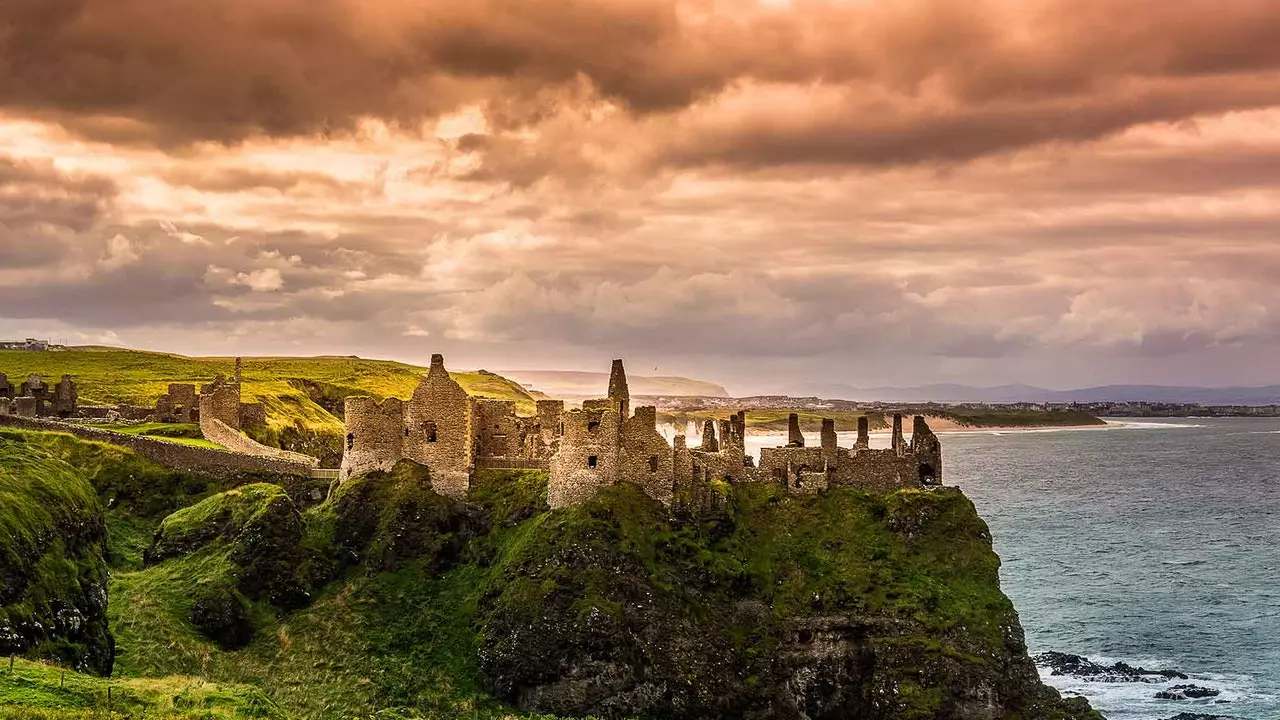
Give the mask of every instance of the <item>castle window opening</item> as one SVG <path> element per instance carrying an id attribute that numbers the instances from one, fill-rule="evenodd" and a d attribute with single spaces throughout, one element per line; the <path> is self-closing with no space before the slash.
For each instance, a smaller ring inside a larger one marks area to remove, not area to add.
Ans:
<path id="1" fill-rule="evenodd" d="M 354 433 L 348 433 L 346 437 L 347 445 L 347 450 L 353 450 L 355 437 Z"/>
<path id="2" fill-rule="evenodd" d="M 650 455 L 648 459 L 649 473 L 656 473 L 659 468 L 659 457 L 656 455 Z"/>
<path id="3" fill-rule="evenodd" d="M 438 439 L 436 422 L 429 421 L 424 424 L 424 433 L 426 437 L 426 441 L 429 443 L 435 443 Z"/>
<path id="4" fill-rule="evenodd" d="M 588 432 L 594 433 L 599 430 L 600 424 L 599 420 L 590 420 L 587 425 Z"/>
<path id="5" fill-rule="evenodd" d="M 597 468 L 598 464 L 598 456 L 592 455 L 587 458 L 587 464 L 588 468 L 593 469 Z"/>

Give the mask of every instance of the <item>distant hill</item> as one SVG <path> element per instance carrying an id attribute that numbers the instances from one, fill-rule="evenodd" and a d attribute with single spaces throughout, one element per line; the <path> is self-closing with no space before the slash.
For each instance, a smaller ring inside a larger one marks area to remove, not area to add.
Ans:
<path id="1" fill-rule="evenodd" d="M 1109 385 L 1067 390 L 1056 390 L 1024 385 L 1006 385 L 990 387 L 978 387 L 955 384 L 934 384 L 906 387 L 883 387 L 859 388 L 847 385 L 810 383 L 798 388 L 803 394 L 850 400 L 915 403 L 920 402 L 962 403 L 971 402 L 1002 403 L 1031 402 L 1042 403 L 1083 402 L 1141 402 L 1196 403 L 1204 405 L 1261 405 L 1280 404 L 1280 385 L 1220 388 L 1152 385 Z"/>
<path id="2" fill-rule="evenodd" d="M 578 399 L 603 397 L 608 389 L 609 373 L 547 370 L 504 370 L 499 374 L 523 384 L 527 389 L 532 389 L 554 398 Z M 673 376 L 639 376 L 628 373 L 628 385 L 631 396 L 649 395 L 727 397 L 728 393 L 724 387 L 712 382 Z"/>

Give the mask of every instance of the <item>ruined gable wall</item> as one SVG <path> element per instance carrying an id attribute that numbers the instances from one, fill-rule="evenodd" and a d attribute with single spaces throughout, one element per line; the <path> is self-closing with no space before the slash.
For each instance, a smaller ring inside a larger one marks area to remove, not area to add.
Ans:
<path id="1" fill-rule="evenodd" d="M 240 430 L 240 386 L 236 384 L 227 382 L 222 376 L 217 376 L 213 382 L 203 387 L 199 401 L 202 432 L 207 422 L 218 421 L 236 430 Z"/>
<path id="2" fill-rule="evenodd" d="M 405 440 L 405 456 L 429 468 L 433 486 L 438 492 L 460 500 L 465 498 L 469 489 L 474 465 L 474 445 L 473 430 L 475 402 L 445 369 L 442 355 L 433 355 L 430 370 L 427 377 L 415 390 L 406 410 L 408 436 Z M 433 441 L 431 431 L 433 426 L 435 431 Z"/>
<path id="3" fill-rule="evenodd" d="M 674 483 L 674 450 L 656 429 L 656 409 L 652 407 L 638 407 L 634 416 L 624 421 L 620 439 L 621 451 L 619 461 L 619 480 L 638 483 L 649 496 L 669 506 L 672 502 Z"/>
<path id="4" fill-rule="evenodd" d="M 558 451 L 551 459 L 548 489 L 548 503 L 553 508 L 565 507 L 583 502 L 593 496 L 599 489 L 615 483 L 618 479 L 620 421 L 618 413 L 611 409 L 597 409 L 569 411 L 564 414 L 564 431 Z M 590 460 L 595 457 L 595 468 L 591 467 Z"/>
<path id="5" fill-rule="evenodd" d="M 344 402 L 345 431 L 344 450 L 340 476 L 344 480 L 350 477 L 378 470 L 386 471 L 391 469 L 404 454 L 405 427 L 405 409 L 403 401 L 392 397 L 380 403 L 370 397 L 347 397 Z"/>
<path id="6" fill-rule="evenodd" d="M 4 373 L 0 373 L 0 398 L 12 399 L 16 396 L 17 388 L 12 384 Z"/>
<path id="7" fill-rule="evenodd" d="M 516 415 L 515 402 L 510 400 L 480 399 L 475 403 L 476 415 L 474 425 L 477 438 L 476 457 L 521 457 L 523 449 L 523 428 Z"/>

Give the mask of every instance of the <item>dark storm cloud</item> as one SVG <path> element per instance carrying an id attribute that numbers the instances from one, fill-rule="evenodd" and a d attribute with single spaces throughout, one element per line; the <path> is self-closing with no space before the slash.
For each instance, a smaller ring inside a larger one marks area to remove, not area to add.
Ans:
<path id="1" fill-rule="evenodd" d="M 599 2 L 390 0 L 10 0 L 0 5 L 0 98 L 7 109 L 55 119 L 99 137 L 175 143 L 205 140 L 232 142 L 256 135 L 315 135 L 350 130 L 365 115 L 411 125 L 471 103 L 482 104 L 497 125 L 538 125 L 565 106 L 613 99 L 639 115 L 697 108 L 708 99 L 756 83 L 835 89 L 844 99 L 826 112 L 751 117 L 694 131 L 660 156 L 679 164 L 718 163 L 766 165 L 806 162 L 882 164 L 961 160 L 1045 142 L 1091 140 L 1139 123 L 1264 106 L 1280 101 L 1274 73 L 1280 65 L 1280 6 L 1268 0 L 1105 0 L 805 2 L 768 11 L 750 2 L 603 0 Z M 503 175 L 522 185 L 550 171 L 550 157 L 514 153 L 494 139 L 464 138 L 462 151 L 500 156 L 475 172 L 478 179 Z"/>

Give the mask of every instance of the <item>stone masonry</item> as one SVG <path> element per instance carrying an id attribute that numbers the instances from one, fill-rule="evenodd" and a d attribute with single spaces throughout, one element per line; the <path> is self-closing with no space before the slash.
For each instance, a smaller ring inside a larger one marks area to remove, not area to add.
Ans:
<path id="1" fill-rule="evenodd" d="M 49 385 L 40 374 L 32 374 L 17 387 L 4 374 L 0 374 L 0 402 L 5 403 L 5 408 L 0 408 L 0 414 L 12 414 L 27 417 L 45 417 L 68 418 L 76 415 L 78 404 L 78 391 L 75 383 L 70 375 L 63 375 L 57 384 Z"/>
<path id="2" fill-rule="evenodd" d="M 584 401 L 581 408 L 566 410 L 562 401 L 540 400 L 534 417 L 517 417 L 514 402 L 471 398 L 446 372 L 442 355 L 433 355 L 430 371 L 408 401 L 349 396 L 345 401 L 346 440 L 341 479 L 391 467 L 405 457 L 427 466 L 435 490 L 458 499 L 466 498 L 477 467 L 540 467 L 549 470 L 548 503 L 557 508 L 584 502 L 605 486 L 631 481 L 668 506 L 714 502 L 714 483 L 776 482 L 792 493 L 811 493 L 835 486 L 851 486 L 880 491 L 940 485 L 942 480 L 941 445 L 923 417 L 914 418 L 911 443 L 904 441 L 902 415 L 894 415 L 891 448 L 870 450 L 867 418 L 860 418 L 855 447 L 838 448 L 834 420 L 823 420 L 819 446 L 807 448 L 795 414 L 789 416 L 787 446 L 763 449 L 759 468 L 745 451 L 746 429 L 745 410 L 722 420 L 706 420 L 700 447 L 690 448 L 683 434 L 670 443 L 657 431 L 655 407 L 632 408 L 622 360 L 614 360 L 606 398 Z"/>

